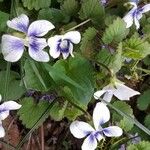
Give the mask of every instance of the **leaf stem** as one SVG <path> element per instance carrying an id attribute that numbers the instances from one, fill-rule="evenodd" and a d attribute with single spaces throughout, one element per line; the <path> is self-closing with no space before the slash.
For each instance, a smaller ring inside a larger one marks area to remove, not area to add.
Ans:
<path id="1" fill-rule="evenodd" d="M 91 19 L 88 19 L 79 24 L 65 31 L 66 32 L 68 32 L 74 30 L 79 27 L 82 26 L 87 23 L 91 21 Z"/>

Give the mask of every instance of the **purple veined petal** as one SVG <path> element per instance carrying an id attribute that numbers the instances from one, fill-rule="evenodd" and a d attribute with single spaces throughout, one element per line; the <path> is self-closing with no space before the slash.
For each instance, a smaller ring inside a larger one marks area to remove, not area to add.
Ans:
<path id="1" fill-rule="evenodd" d="M 69 50 L 66 54 L 66 52 L 62 52 L 63 59 L 67 59 L 67 58 L 69 55 L 70 53 L 72 57 L 74 57 L 73 52 L 73 44 L 71 43 L 69 43 Z"/>
<path id="2" fill-rule="evenodd" d="M 115 92 L 114 93 L 115 96 L 120 100 L 130 100 L 130 97 L 132 97 L 136 95 L 137 95 L 141 94 L 139 92 L 132 89 L 128 87 L 123 84 L 117 82 L 116 85 L 117 88 Z"/>
<path id="3" fill-rule="evenodd" d="M 106 104 L 105 104 L 101 102 L 97 103 L 94 109 L 93 114 L 93 122 L 96 130 L 100 130 L 101 132 L 102 128 L 101 125 L 107 122 L 108 120 L 109 122 L 110 117 L 110 113 L 108 108 L 107 108 Z"/>
<path id="4" fill-rule="evenodd" d="M 2 54 L 4 55 L 4 59 L 7 61 L 11 62 L 15 62 L 19 60 L 23 54 L 24 50 L 24 44 L 23 40 L 17 37 L 9 35 L 3 35 L 2 38 Z"/>
<path id="5" fill-rule="evenodd" d="M 118 137 L 122 135 L 123 133 L 122 129 L 120 127 L 116 126 L 111 126 L 103 129 L 103 134 L 104 132 L 105 136 L 110 137 Z"/>
<path id="6" fill-rule="evenodd" d="M 11 20 L 7 21 L 7 23 L 8 27 L 16 30 L 22 32 L 27 33 L 29 23 L 29 19 L 28 16 L 24 15 L 26 14 L 21 14 L 21 15 Z"/>
<path id="7" fill-rule="evenodd" d="M 107 90 L 100 90 L 94 93 L 94 97 L 95 99 L 99 99 L 106 91 Z"/>
<path id="8" fill-rule="evenodd" d="M 47 45 L 46 39 L 44 38 L 40 38 L 30 37 L 29 40 L 29 49 L 28 49 L 30 57 L 31 57 L 35 60 L 41 62 L 47 62 L 49 61 L 49 57 L 48 53 L 43 50 Z"/>
<path id="9" fill-rule="evenodd" d="M 62 37 L 63 36 L 55 35 L 55 36 L 48 39 L 48 44 L 50 48 L 49 52 L 52 58 L 53 56 L 54 59 L 59 57 L 60 55 L 60 50 L 58 48 L 59 41 L 61 41 Z"/>
<path id="10" fill-rule="evenodd" d="M 5 131 L 2 125 L 2 122 L 0 120 L 0 138 L 4 137 L 5 135 Z"/>
<path id="11" fill-rule="evenodd" d="M 32 22 L 28 29 L 28 36 L 34 36 L 39 37 L 43 36 L 49 32 L 51 30 L 55 28 L 53 24 L 50 22 L 46 20 L 40 20 Z"/>
<path id="12" fill-rule="evenodd" d="M 63 39 L 66 39 L 71 41 L 72 43 L 77 44 L 81 41 L 81 34 L 77 31 L 71 31 L 67 33 L 63 36 Z"/>
<path id="13" fill-rule="evenodd" d="M 79 139 L 80 139 L 88 135 L 95 130 L 87 123 L 82 121 L 75 121 L 73 122 L 72 122 L 70 126 L 70 130 L 73 136 Z"/>
<path id="14" fill-rule="evenodd" d="M 69 55 L 69 53 L 62 53 L 63 59 L 67 59 L 67 58 Z"/>
<path id="15" fill-rule="evenodd" d="M 104 137 L 102 134 L 101 135 L 99 131 L 96 131 L 94 134 L 94 135 L 98 141 L 101 141 Z"/>
<path id="16" fill-rule="evenodd" d="M 142 7 L 142 13 L 144 13 L 150 11 L 150 4 L 148 4 Z"/>
<path id="17" fill-rule="evenodd" d="M 134 12 L 135 14 L 136 8 L 132 8 L 123 18 L 123 20 L 124 20 L 126 24 L 126 28 L 128 28 L 132 26 L 133 22 Z"/>
<path id="18" fill-rule="evenodd" d="M 90 134 L 83 142 L 82 146 L 82 150 L 95 150 L 97 147 L 97 141 L 94 135 L 92 134 Z"/>

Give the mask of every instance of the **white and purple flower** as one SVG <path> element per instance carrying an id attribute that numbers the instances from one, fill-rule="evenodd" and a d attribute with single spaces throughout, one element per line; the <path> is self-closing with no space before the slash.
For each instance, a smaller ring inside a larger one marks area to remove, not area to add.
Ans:
<path id="1" fill-rule="evenodd" d="M 131 5 L 133 5 L 133 7 L 127 14 L 123 19 L 126 23 L 127 24 L 126 27 L 127 28 L 131 27 L 134 22 L 136 26 L 136 29 L 139 29 L 140 26 L 139 21 L 142 17 L 143 15 L 143 13 L 145 13 L 149 11 L 150 9 L 150 4 L 144 5 L 143 7 L 139 8 L 135 2 L 130 2 Z"/>
<path id="2" fill-rule="evenodd" d="M 49 60 L 49 56 L 47 52 L 43 51 L 43 50 L 47 45 L 46 39 L 44 38 L 40 38 L 43 36 L 47 33 L 54 28 L 54 25 L 48 21 L 44 20 L 40 20 L 32 22 L 29 26 L 29 17 L 24 14 L 21 15 L 11 20 L 7 21 L 7 23 L 8 27 L 9 27 L 23 33 L 20 37 L 15 36 L 6 34 L 2 36 L 2 52 L 6 61 L 15 62 L 19 60 L 23 54 L 26 45 L 27 48 L 28 46 L 28 50 L 30 57 L 32 57 L 34 60 L 44 62 L 48 62 Z"/>
<path id="3" fill-rule="evenodd" d="M 50 48 L 49 53 L 50 51 L 50 55 L 54 58 L 58 58 L 62 52 L 63 59 L 64 58 L 65 59 L 68 59 L 66 58 L 70 55 L 69 54 L 73 57 L 74 57 L 73 52 L 73 44 L 78 44 L 80 42 L 81 38 L 81 36 L 79 32 L 77 31 L 71 31 L 63 35 L 55 35 L 55 36 L 48 39 L 48 44 Z"/>
<path id="4" fill-rule="evenodd" d="M 4 137 L 5 135 L 5 131 L 2 125 L 2 120 L 6 119 L 8 117 L 10 110 L 16 110 L 21 108 L 21 105 L 17 103 L 14 101 L 6 101 L 8 102 L 4 102 L 4 103 L 0 105 L 0 138 Z M 1 100 L 1 94 L 0 96 L 0 102 Z"/>
<path id="5" fill-rule="evenodd" d="M 103 128 L 102 127 L 103 124 L 109 121 L 110 117 L 110 113 L 108 108 L 107 107 L 104 103 L 98 102 L 100 103 L 97 103 L 95 108 L 94 109 L 93 114 L 93 118 L 94 128 L 89 124 L 85 122 L 81 121 L 74 121 L 70 126 L 70 130 L 74 137 L 78 138 L 79 139 L 86 137 L 82 145 L 82 150 L 95 150 L 97 146 L 97 141 L 98 141 L 102 140 L 105 136 L 110 137 L 117 137 L 121 136 L 123 132 L 121 128 L 117 126 L 111 126 Z"/>
<path id="6" fill-rule="evenodd" d="M 103 98 L 105 101 L 110 102 L 113 96 L 113 95 L 119 99 L 120 100 L 130 100 L 130 97 L 141 94 L 139 92 L 132 89 L 124 85 L 124 83 L 119 82 L 121 81 L 116 81 L 113 83 L 111 83 L 103 88 L 103 89 L 98 91 L 94 93 L 94 97 L 95 99 L 99 99 L 102 95 L 104 95 Z"/>

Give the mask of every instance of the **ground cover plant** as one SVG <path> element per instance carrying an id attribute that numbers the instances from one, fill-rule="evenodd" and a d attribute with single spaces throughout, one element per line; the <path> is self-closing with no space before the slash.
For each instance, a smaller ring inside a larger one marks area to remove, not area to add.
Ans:
<path id="1" fill-rule="evenodd" d="M 0 57 L 0 149 L 6 150 L 71 150 L 150 150 L 150 144 L 150 59 L 150 0 L 10 0 L 0 0 L 0 35 L 1 33 Z"/>

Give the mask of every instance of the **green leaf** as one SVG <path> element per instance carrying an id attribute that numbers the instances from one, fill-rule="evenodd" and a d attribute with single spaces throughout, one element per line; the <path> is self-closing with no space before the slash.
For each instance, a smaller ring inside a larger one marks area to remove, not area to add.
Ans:
<path id="1" fill-rule="evenodd" d="M 67 109 L 65 110 L 65 114 L 64 114 L 66 118 L 67 118 L 71 121 L 74 121 L 77 117 L 82 115 L 84 113 L 82 111 L 75 107 L 71 105 L 68 105 Z"/>
<path id="2" fill-rule="evenodd" d="M 4 12 L 0 11 L 0 32 L 5 31 L 6 31 L 6 25 L 7 27 L 6 23 L 8 19 L 9 21 L 9 14 Z"/>
<path id="3" fill-rule="evenodd" d="M 80 13 L 80 18 L 84 20 L 86 19 L 90 19 L 95 23 L 99 25 L 101 23 L 102 23 L 104 16 L 104 8 L 99 1 L 100 0 L 83 0 L 80 12 L 79 15 Z"/>
<path id="4" fill-rule="evenodd" d="M 71 91 L 73 95 L 75 101 L 76 101 L 80 104 L 87 106 L 93 95 L 94 90 L 93 85 L 93 80 L 92 67 L 90 63 L 85 59 L 79 56 L 78 57 L 72 58 L 71 57 L 67 60 L 69 61 L 63 60 L 58 60 L 53 67 L 46 66 L 48 64 L 45 64 L 46 68 L 49 70 L 50 75 L 59 87 L 60 86 L 67 86 Z"/>
<path id="5" fill-rule="evenodd" d="M 65 103 L 61 102 L 56 102 L 53 106 L 50 111 L 50 115 L 55 121 L 59 121 L 63 119 L 65 117 L 72 121 L 76 119 L 76 117 L 82 114 L 83 114 L 83 112 L 77 108 L 72 105 L 73 104 L 68 103 L 68 101 L 63 102 Z"/>
<path id="6" fill-rule="evenodd" d="M 127 148 L 127 150 L 149 150 L 150 146 L 150 142 L 148 141 L 141 141 L 140 143 L 136 144 L 129 145 Z"/>
<path id="7" fill-rule="evenodd" d="M 50 110 L 54 103 L 53 101 L 50 105 L 49 103 L 49 107 L 48 105 L 47 107 L 43 113 L 39 116 L 37 120 L 34 124 L 30 130 L 25 136 L 18 144 L 16 147 L 16 150 L 20 150 L 22 146 L 25 142 L 27 139 L 36 128 L 37 130 L 37 128 L 40 124 L 44 122 L 45 118 L 47 118 L 48 113 L 49 115 L 49 110 Z M 31 121 L 33 117 L 34 119 L 34 116 L 32 116 Z M 24 113 L 29 113 L 27 112 L 26 112 Z M 30 111 L 32 111 L 31 109 Z M 40 111 L 41 113 L 41 110 Z"/>
<path id="8" fill-rule="evenodd" d="M 130 131 L 133 127 L 134 123 L 129 120 L 125 117 L 122 117 L 115 112 L 113 114 L 113 120 L 117 121 L 118 123 L 119 121 L 119 126 L 126 131 Z M 126 103 L 121 101 L 116 101 L 118 102 L 114 102 L 113 105 L 114 106 L 118 109 L 125 113 L 130 114 L 128 115 L 133 115 L 133 112 L 131 107 Z"/>
<path id="9" fill-rule="evenodd" d="M 62 6 L 61 4 L 61 9 L 65 14 L 69 16 L 73 16 L 76 15 L 79 9 L 78 5 L 79 7 L 79 5 L 77 0 L 64 0 L 64 2 Z"/>
<path id="10" fill-rule="evenodd" d="M 139 97 L 137 102 L 138 104 L 137 105 L 140 110 L 146 110 L 150 104 L 150 90 L 145 91 L 140 97 Z"/>
<path id="11" fill-rule="evenodd" d="M 27 128 L 32 128 L 34 125 L 39 119 L 42 114 L 48 109 L 50 104 L 48 102 L 44 102 L 44 101 L 37 104 L 32 98 L 25 98 L 21 100 L 20 103 L 22 105 L 21 110 L 20 108 L 18 112 L 19 118 L 26 127 Z M 45 116 L 42 120 L 36 127 L 37 128 L 44 122 L 47 117 L 48 117 L 49 113 L 48 112 L 46 116 L 45 114 Z M 50 109 L 49 110 L 50 112 Z"/>
<path id="12" fill-rule="evenodd" d="M 39 10 L 41 8 L 45 8 L 50 6 L 51 4 L 51 0 L 22 0 L 23 6 L 28 8 L 29 10 L 36 9 L 34 10 Z"/>
<path id="13" fill-rule="evenodd" d="M 90 27 L 84 32 L 81 43 L 81 48 L 80 46 L 81 51 L 85 57 L 86 56 L 88 58 L 90 58 L 94 53 L 94 49 L 93 49 L 95 45 L 96 41 L 94 41 L 94 37 L 95 38 L 97 34 L 97 30 L 93 27 Z"/>
<path id="14" fill-rule="evenodd" d="M 114 20 L 113 23 L 108 26 L 108 28 L 106 28 L 106 29 L 102 38 L 102 39 L 105 44 L 109 44 L 113 42 L 116 43 L 120 42 L 128 35 L 129 31 L 126 27 L 126 25 L 124 21 L 120 18 L 118 18 Z"/>
<path id="15" fill-rule="evenodd" d="M 14 100 L 18 99 L 23 95 L 25 91 L 24 87 L 21 86 L 21 82 L 19 74 L 15 72 L 11 71 L 10 74 L 8 81 L 8 89 L 7 94 L 5 100 Z M 0 74 L 0 93 L 2 96 L 3 98 L 5 90 L 4 88 L 5 86 L 4 87 L 5 83 L 6 71 L 1 71 Z"/>
<path id="16" fill-rule="evenodd" d="M 107 66 L 109 65 L 111 61 L 113 56 L 108 50 L 109 49 L 103 48 L 99 51 L 99 52 L 97 56 L 96 55 L 96 59 L 99 60 L 97 61 Z"/>
<path id="17" fill-rule="evenodd" d="M 68 105 L 68 101 L 63 102 L 65 103 L 60 102 L 62 103 L 57 102 L 54 104 L 50 111 L 50 115 L 55 121 L 59 121 L 63 119 L 64 118 L 64 114 L 66 109 Z"/>
<path id="18" fill-rule="evenodd" d="M 65 17 L 61 10 L 53 8 L 43 8 L 45 9 L 41 9 L 39 12 L 38 19 L 43 19 L 48 20 L 55 24 L 60 22 L 64 22 L 66 18 Z"/>
<path id="19" fill-rule="evenodd" d="M 146 41 L 143 40 L 145 39 L 142 39 L 134 35 L 129 39 L 128 39 L 124 42 L 123 43 L 123 54 L 126 58 L 127 57 L 137 60 L 143 59 L 145 57 L 149 54 L 150 54 L 150 44 Z"/>
<path id="20" fill-rule="evenodd" d="M 48 73 L 45 69 L 44 67 L 43 69 L 42 63 L 39 63 L 32 60 L 26 60 L 24 67 L 25 73 L 24 81 L 27 89 L 33 89 L 41 91 L 45 91 L 49 90 L 49 89 L 53 83 L 52 84 L 52 79 L 50 77 Z"/>
<path id="21" fill-rule="evenodd" d="M 150 130 L 150 114 L 146 116 L 144 122 L 147 128 L 148 127 Z"/>
<path id="22" fill-rule="evenodd" d="M 150 55 L 146 56 L 148 57 L 145 57 L 143 61 L 145 65 L 150 66 Z"/>
<path id="23" fill-rule="evenodd" d="M 122 65 L 122 43 L 120 43 L 116 51 L 113 55 L 109 64 L 108 67 L 113 70 L 114 73 L 116 73 L 121 69 Z"/>

